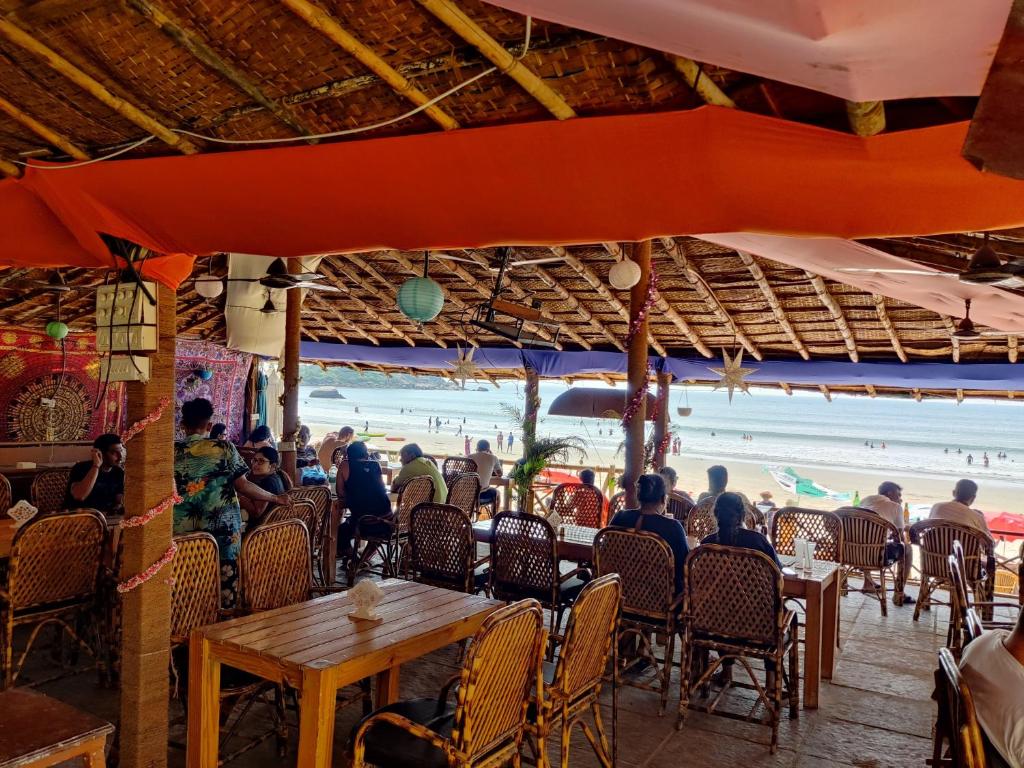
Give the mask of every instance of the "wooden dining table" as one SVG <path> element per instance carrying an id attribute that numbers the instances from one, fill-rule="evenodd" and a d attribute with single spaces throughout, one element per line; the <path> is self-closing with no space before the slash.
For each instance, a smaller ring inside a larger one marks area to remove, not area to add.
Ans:
<path id="1" fill-rule="evenodd" d="M 297 690 L 300 700 L 298 768 L 326 768 L 331 765 L 335 721 L 336 691 L 370 676 L 375 678 L 375 703 L 379 707 L 397 700 L 401 664 L 472 636 L 490 613 L 505 604 L 499 601 L 392 578 L 378 583 L 384 594 L 377 608 L 380 618 L 375 621 L 354 620 L 349 614 L 356 608 L 347 591 L 197 629 L 190 640 L 187 768 L 217 768 L 220 707 L 219 696 L 221 665 L 227 665 Z"/>
<path id="2" fill-rule="evenodd" d="M 839 567 L 837 563 L 815 560 L 810 571 L 788 567 L 783 570 L 784 580 L 783 597 L 803 600 L 805 604 L 804 631 L 803 705 L 805 709 L 818 709 L 821 679 L 829 680 L 833 678 L 839 645 Z M 576 526 L 560 526 L 557 542 L 557 554 L 560 559 L 581 562 L 593 562 L 593 541 L 599 529 Z M 490 544 L 492 535 L 491 521 L 481 521 L 472 525 L 476 542 Z"/>

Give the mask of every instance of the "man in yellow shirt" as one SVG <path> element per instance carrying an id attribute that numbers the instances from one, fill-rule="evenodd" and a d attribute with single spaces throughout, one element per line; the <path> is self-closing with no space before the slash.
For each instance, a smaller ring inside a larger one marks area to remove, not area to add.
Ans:
<path id="1" fill-rule="evenodd" d="M 443 478 L 437 466 L 429 459 L 425 457 L 421 448 L 416 443 L 410 443 L 402 447 L 399 454 L 402 468 L 394 480 L 391 487 L 391 492 L 398 492 L 400 488 L 412 478 L 425 475 L 430 477 L 434 485 L 433 502 L 438 503 L 444 503 L 447 497 L 447 488 Z"/>

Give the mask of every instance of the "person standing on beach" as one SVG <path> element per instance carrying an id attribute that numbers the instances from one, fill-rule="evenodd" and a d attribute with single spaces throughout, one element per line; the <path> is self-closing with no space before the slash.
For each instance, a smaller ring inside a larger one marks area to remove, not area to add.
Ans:
<path id="1" fill-rule="evenodd" d="M 507 448 L 508 452 L 512 452 L 513 445 L 514 441 L 514 437 L 512 432 L 510 431 L 507 436 Z M 987 461 L 986 464 L 987 466 Z"/>
<path id="2" fill-rule="evenodd" d="M 500 430 L 497 435 L 497 448 L 500 452 L 504 445 L 504 433 Z"/>
<path id="3" fill-rule="evenodd" d="M 471 451 L 471 442 L 470 438 L 467 433 L 464 440 L 464 455 L 468 457 Z"/>

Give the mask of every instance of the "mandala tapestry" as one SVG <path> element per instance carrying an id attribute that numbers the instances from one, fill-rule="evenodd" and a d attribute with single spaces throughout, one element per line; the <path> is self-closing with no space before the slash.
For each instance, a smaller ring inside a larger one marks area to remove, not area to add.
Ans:
<path id="1" fill-rule="evenodd" d="M 175 402 L 177 424 L 182 402 L 201 397 L 210 400 L 214 408 L 214 422 L 222 422 L 227 425 L 229 439 L 236 441 L 241 440 L 244 412 L 244 397 L 246 383 L 252 360 L 252 354 L 227 349 L 207 342 L 178 340 L 176 346 Z M 205 371 L 210 373 L 209 378 L 204 380 Z"/>
<path id="2" fill-rule="evenodd" d="M 105 384 L 99 378 L 100 367 L 93 334 L 71 334 L 64 341 L 65 347 L 41 332 L 26 330 L 2 330 L 0 334 L 0 442 L 62 442 L 89 441 L 106 432 L 118 432 L 123 426 L 124 385 L 120 383 Z"/>

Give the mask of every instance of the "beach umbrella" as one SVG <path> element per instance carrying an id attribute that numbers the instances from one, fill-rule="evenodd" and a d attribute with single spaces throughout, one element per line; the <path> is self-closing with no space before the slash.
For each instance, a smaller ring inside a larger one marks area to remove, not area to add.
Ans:
<path id="1" fill-rule="evenodd" d="M 621 419 L 626 403 L 625 393 L 619 390 L 579 387 L 568 389 L 553 400 L 547 414 L 588 418 Z M 653 421 L 656 398 L 648 391 L 647 396 L 646 420 Z"/>

